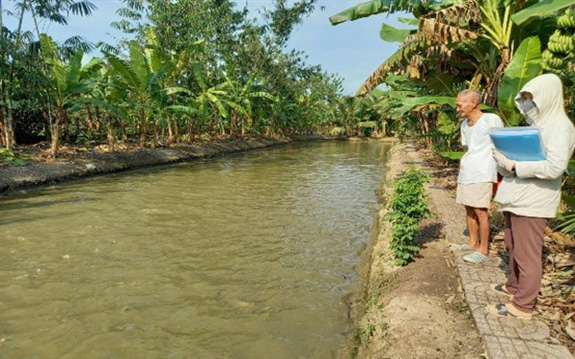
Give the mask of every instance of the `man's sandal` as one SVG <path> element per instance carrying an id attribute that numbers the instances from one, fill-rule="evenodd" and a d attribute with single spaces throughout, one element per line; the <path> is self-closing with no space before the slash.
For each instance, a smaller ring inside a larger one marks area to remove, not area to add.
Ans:
<path id="1" fill-rule="evenodd" d="M 495 292 L 505 296 L 510 299 L 513 299 L 514 295 L 507 290 L 504 284 L 493 284 L 489 287 Z"/>
<path id="2" fill-rule="evenodd" d="M 463 251 L 473 251 L 477 249 L 470 246 L 466 243 L 462 244 L 453 244 L 455 243 L 449 245 L 452 251 L 458 251 L 456 252 Z"/>
<path id="3" fill-rule="evenodd" d="M 486 306 L 486 311 L 491 314 L 498 317 L 513 318 L 525 320 L 529 320 L 532 318 L 532 314 L 523 312 L 517 309 L 511 304 L 504 304 L 500 303 L 500 304 Z"/>
<path id="4" fill-rule="evenodd" d="M 483 254 L 477 251 L 474 252 L 466 255 L 465 254 L 462 258 L 465 262 L 474 263 L 478 263 L 485 262 L 489 260 L 489 256 Z"/>

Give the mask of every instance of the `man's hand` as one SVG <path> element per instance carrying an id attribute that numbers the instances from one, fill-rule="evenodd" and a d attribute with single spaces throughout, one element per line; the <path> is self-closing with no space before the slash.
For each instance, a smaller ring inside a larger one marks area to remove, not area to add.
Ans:
<path id="1" fill-rule="evenodd" d="M 505 156 L 495 149 L 493 149 L 493 156 L 498 166 L 499 166 L 505 169 L 510 172 L 514 172 L 515 170 L 515 161 L 509 159 Z"/>

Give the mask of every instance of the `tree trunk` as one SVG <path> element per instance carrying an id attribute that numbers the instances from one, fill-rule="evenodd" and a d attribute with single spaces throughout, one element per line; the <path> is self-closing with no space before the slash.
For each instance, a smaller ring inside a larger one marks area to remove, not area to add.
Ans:
<path id="1" fill-rule="evenodd" d="M 2 145 L 6 147 L 7 150 L 11 150 L 11 149 L 15 144 L 15 138 L 12 125 L 13 123 L 12 111 L 11 102 L 8 98 L 5 98 L 5 102 L 7 105 L 2 107 L 2 122 L 0 130 L 0 134 L 2 137 Z"/>
<path id="2" fill-rule="evenodd" d="M 156 148 L 159 141 L 159 133 L 158 128 L 159 130 L 158 120 L 156 120 L 154 121 L 153 132 L 153 138 L 151 148 L 154 149 Z"/>
<path id="3" fill-rule="evenodd" d="M 383 120 L 382 121 L 382 133 L 383 137 L 387 137 L 387 121 Z"/>
<path id="4" fill-rule="evenodd" d="M 191 119 L 188 124 L 188 142 L 191 143 L 195 140 L 195 120 L 193 119 Z"/>
<path id="5" fill-rule="evenodd" d="M 113 133 L 113 117 L 112 115 L 108 115 L 107 124 L 107 138 L 108 146 L 110 151 L 113 152 L 115 151 L 115 141 Z"/>
<path id="6" fill-rule="evenodd" d="M 95 130 L 98 132 L 100 132 L 102 125 L 101 116 L 100 111 L 98 107 L 96 107 L 95 110 Z"/>
<path id="7" fill-rule="evenodd" d="M 57 110 L 57 114 L 55 120 L 55 122 L 52 127 L 52 143 L 51 147 L 52 157 L 56 158 L 59 148 L 60 127 L 63 122 L 64 122 L 65 112 L 63 108 L 59 107 Z"/>
<path id="8" fill-rule="evenodd" d="M 6 149 L 10 150 L 13 145 L 15 145 L 15 138 L 13 128 L 13 120 L 12 91 L 12 85 L 14 77 L 16 58 L 16 54 L 20 45 L 22 24 L 26 6 L 26 1 L 24 1 L 21 7 L 18 22 L 14 47 L 12 54 L 12 60 L 6 81 L 3 81 L 2 90 L 3 99 L 4 104 L 3 108 L 4 132 L 3 131 Z M 2 29 L 0 36 L 2 36 L 0 41 L 4 42 L 8 41 L 5 37 L 5 32 L 3 31 L 2 12 L 2 6 L 0 0 L 0 29 Z M 2 50 L 3 61 L 8 64 L 8 54 Z"/>
<path id="9" fill-rule="evenodd" d="M 230 136 L 231 138 L 235 138 L 236 136 L 236 129 L 237 115 L 237 111 L 233 109 L 230 115 Z"/>
<path id="10" fill-rule="evenodd" d="M 145 147 L 146 143 L 146 136 L 147 132 L 146 123 L 146 118 L 145 109 L 140 109 L 140 129 L 139 144 L 141 147 Z"/>
<path id="11" fill-rule="evenodd" d="M 88 120 L 88 130 L 90 131 L 94 131 L 94 122 L 93 118 L 92 109 L 90 105 L 87 105 L 86 110 L 87 108 Z"/>
<path id="12" fill-rule="evenodd" d="M 498 94 L 499 88 L 502 81 L 502 78 L 505 72 L 506 68 L 511 60 L 511 54 L 509 48 L 502 48 L 500 53 L 501 57 L 501 62 L 498 67 L 491 81 L 484 90 L 483 95 L 484 103 L 488 105 L 493 107 L 497 106 Z"/>
<path id="13" fill-rule="evenodd" d="M 428 116 L 424 115 L 422 117 L 423 132 L 425 137 L 425 141 L 428 147 L 429 148 L 433 148 L 433 145 L 431 137 L 431 130 Z"/>
<path id="14" fill-rule="evenodd" d="M 45 140 L 47 142 L 51 142 L 52 138 L 51 127 L 51 123 L 52 119 L 51 116 L 51 112 L 47 109 L 43 111 L 44 118 L 44 122 Z"/>
<path id="15" fill-rule="evenodd" d="M 175 143 L 179 143 L 181 142 L 181 138 L 180 138 L 178 122 L 177 118 L 176 118 L 173 123 L 174 135 L 174 139 Z"/>
<path id="16" fill-rule="evenodd" d="M 166 116 L 166 124 L 168 132 L 168 136 L 167 147 L 169 147 L 174 141 L 174 137 L 171 124 L 170 117 L 167 113 Z"/>
<path id="17" fill-rule="evenodd" d="M 68 122 L 66 118 L 62 118 L 60 124 L 60 131 L 64 139 L 65 143 L 69 143 L 70 142 L 69 131 L 70 133 L 69 129 Z"/>
<path id="18" fill-rule="evenodd" d="M 76 142 L 80 132 L 80 122 L 78 117 L 75 117 L 74 121 L 75 129 L 75 134 Z"/>
<path id="19" fill-rule="evenodd" d="M 125 121 L 121 120 L 120 123 L 121 130 L 122 142 L 125 144 L 129 143 L 128 142 L 128 138 L 126 129 L 126 125 Z"/>

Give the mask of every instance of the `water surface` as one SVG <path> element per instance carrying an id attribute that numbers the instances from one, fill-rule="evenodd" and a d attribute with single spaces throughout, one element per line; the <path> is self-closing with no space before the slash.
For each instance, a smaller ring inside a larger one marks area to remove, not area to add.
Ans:
<path id="1" fill-rule="evenodd" d="M 222 158 L 118 174 L 0 197 L 0 340 L 5 339 L 0 351 L 3 358 L 331 358 L 344 339 L 346 308 L 342 298 L 352 288 L 360 249 L 369 239 L 369 229 L 376 207 L 375 192 L 383 175 L 383 163 L 388 145 L 376 142 L 329 142 L 290 145 Z"/>

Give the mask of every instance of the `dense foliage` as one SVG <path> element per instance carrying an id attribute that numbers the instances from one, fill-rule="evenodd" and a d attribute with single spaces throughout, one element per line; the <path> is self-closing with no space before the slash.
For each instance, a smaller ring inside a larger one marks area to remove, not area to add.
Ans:
<path id="1" fill-rule="evenodd" d="M 427 193 L 423 183 L 429 182 L 430 178 L 426 171 L 411 166 L 403 175 L 402 177 L 395 182 L 393 194 L 389 206 L 391 211 L 389 216 L 392 223 L 392 236 L 390 242 L 390 248 L 394 254 L 396 261 L 399 265 L 405 265 L 409 263 L 419 251 L 420 247 L 414 243 L 414 238 L 420 232 L 419 221 L 429 215 Z"/>
<path id="2" fill-rule="evenodd" d="M 320 67 L 306 64 L 303 53 L 287 49 L 286 44 L 293 29 L 314 7 L 315 0 L 300 0 L 289 6 L 285 0 L 276 0 L 260 21 L 249 19 L 247 9 L 238 9 L 232 0 L 123 0 L 124 6 L 118 12 L 123 18 L 111 25 L 127 34 L 118 46 L 101 42 L 97 46 L 105 56 L 87 61 L 86 54 L 95 48 L 77 35 L 62 43 L 57 43 L 47 34 L 41 33 L 39 23 L 57 22 L 65 25 L 69 16 L 91 16 L 96 9 L 95 3 L 88 1 L 52 1 L 18 0 L 14 12 L 4 11 L 1 16 L 13 16 L 19 21 L 16 29 L 2 28 L 2 57 L 0 62 L 2 119 L 3 128 L 2 144 L 9 149 L 19 142 L 30 142 L 45 139 L 51 141 L 53 156 L 57 155 L 61 140 L 89 145 L 106 142 L 111 150 L 119 143 L 137 142 L 142 146 L 168 146 L 175 143 L 193 141 L 197 136 L 286 135 L 328 131 L 339 118 L 340 80 L 323 72 Z M 36 26 L 35 31 L 27 32 L 22 29 L 23 17 L 32 17 Z"/>

